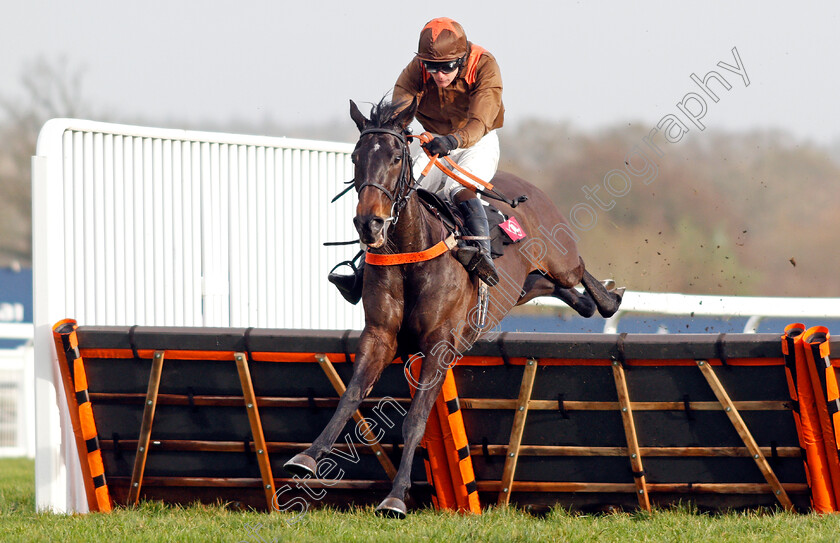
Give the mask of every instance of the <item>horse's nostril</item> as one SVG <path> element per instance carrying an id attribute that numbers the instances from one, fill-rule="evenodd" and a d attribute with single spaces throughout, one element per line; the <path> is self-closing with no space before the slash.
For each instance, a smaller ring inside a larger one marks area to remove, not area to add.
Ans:
<path id="1" fill-rule="evenodd" d="M 367 239 L 371 239 L 379 235 L 384 229 L 386 222 L 386 220 L 375 215 L 367 215 L 363 216 L 357 216 L 353 219 L 353 223 L 363 240 Z"/>
<path id="2" fill-rule="evenodd" d="M 375 217 L 369 220 L 369 227 L 372 233 L 377 233 L 383 229 L 385 223 L 384 219 L 377 217 Z"/>

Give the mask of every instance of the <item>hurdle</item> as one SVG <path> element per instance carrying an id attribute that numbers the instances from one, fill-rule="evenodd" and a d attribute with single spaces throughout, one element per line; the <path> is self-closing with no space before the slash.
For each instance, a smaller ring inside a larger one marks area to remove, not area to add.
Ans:
<path id="1" fill-rule="evenodd" d="M 803 511 L 811 510 L 811 492 L 794 415 L 798 406 L 791 396 L 780 334 L 546 334 L 506 333 L 491 341 L 478 341 L 450 372 L 451 391 L 440 399 L 445 417 L 433 410 L 428 437 L 412 468 L 412 507 L 433 506 L 467 511 L 493 504 L 510 504 L 537 510 L 559 505 L 578 510 L 642 509 L 688 501 L 704 509 L 772 507 Z M 385 495 L 401 452 L 401 422 L 410 401 L 411 390 L 400 358 L 391 363 L 360 409 L 360 419 L 349 422 L 334 449 L 323 478 L 307 481 L 306 488 L 282 471 L 282 463 L 310 444 L 333 414 L 341 384 L 350 378 L 358 332 L 225 328 L 113 327 L 79 326 L 67 320 L 55 328 L 57 337 L 71 329 L 78 339 L 78 353 L 59 354 L 68 367 L 83 368 L 111 504 L 131 505 L 144 498 L 182 504 L 200 500 L 273 511 L 293 502 L 299 508 L 375 504 Z M 465 441 L 441 439 L 441 429 L 456 412 L 462 421 Z M 250 382 L 239 377 L 237 366 L 247 361 Z M 154 419 L 149 418 L 148 401 L 155 403 Z M 135 469 L 142 455 L 146 472 Z M 820 344 L 838 348 L 823 335 Z M 471 473 L 461 464 L 468 457 Z"/>

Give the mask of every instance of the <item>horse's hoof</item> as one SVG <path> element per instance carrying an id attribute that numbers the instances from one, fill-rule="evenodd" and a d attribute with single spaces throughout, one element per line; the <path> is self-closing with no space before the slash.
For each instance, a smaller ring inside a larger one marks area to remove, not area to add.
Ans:
<path id="1" fill-rule="evenodd" d="M 615 288 L 612 292 L 615 297 L 616 297 L 618 302 L 621 303 L 624 294 L 626 289 L 626 287 L 622 287 L 618 288 Z"/>
<path id="2" fill-rule="evenodd" d="M 611 291 L 616 288 L 615 287 L 615 281 L 612 279 L 607 279 L 603 281 L 602 280 L 602 284 L 607 291 Z"/>
<path id="3" fill-rule="evenodd" d="M 291 474 L 301 477 L 309 476 L 315 478 L 316 474 L 317 462 L 311 457 L 305 454 L 301 453 L 295 456 L 284 464 L 284 468 Z"/>
<path id="4" fill-rule="evenodd" d="M 621 287 L 613 290 L 608 293 L 613 299 L 613 303 L 608 307 L 598 306 L 598 313 L 604 318 L 609 318 L 616 314 L 619 310 L 622 302 L 625 291 L 625 287 Z"/>
<path id="5" fill-rule="evenodd" d="M 400 499 L 393 497 L 386 497 L 379 505 L 376 509 L 376 514 L 389 518 L 405 519 L 407 510 L 405 503 Z"/>

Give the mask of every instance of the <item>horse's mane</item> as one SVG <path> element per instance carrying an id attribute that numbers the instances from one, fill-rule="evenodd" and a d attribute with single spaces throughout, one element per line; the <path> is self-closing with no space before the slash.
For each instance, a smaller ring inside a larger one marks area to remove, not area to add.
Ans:
<path id="1" fill-rule="evenodd" d="M 404 102 L 394 103 L 390 102 L 387 97 L 383 97 L 378 104 L 372 104 L 370 115 L 370 128 L 395 128 L 393 121 L 397 113 L 401 111 L 406 105 Z"/>

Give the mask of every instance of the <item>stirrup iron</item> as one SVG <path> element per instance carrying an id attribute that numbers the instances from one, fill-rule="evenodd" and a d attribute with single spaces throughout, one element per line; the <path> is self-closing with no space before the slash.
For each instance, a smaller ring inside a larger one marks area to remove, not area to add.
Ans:
<path id="1" fill-rule="evenodd" d="M 331 269 L 328 275 L 328 280 L 336 286 L 342 296 L 351 304 L 356 305 L 361 299 L 363 288 L 364 259 L 357 266 L 356 262 L 365 252 L 360 250 L 353 259 L 340 262 Z M 348 266 L 353 270 L 353 274 L 342 274 L 334 273 L 336 269 L 342 266 Z"/>

